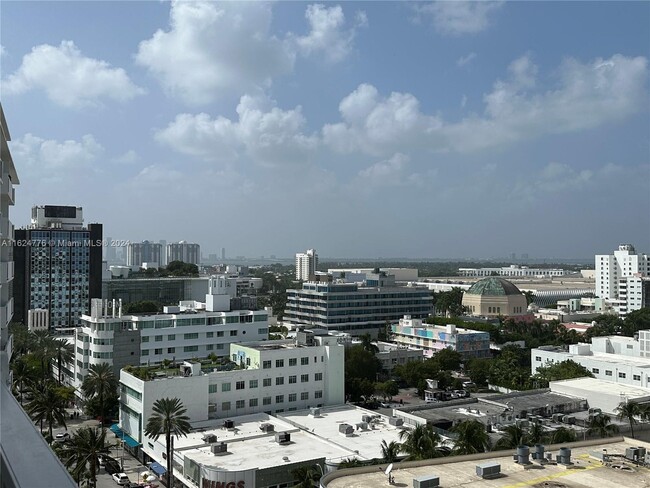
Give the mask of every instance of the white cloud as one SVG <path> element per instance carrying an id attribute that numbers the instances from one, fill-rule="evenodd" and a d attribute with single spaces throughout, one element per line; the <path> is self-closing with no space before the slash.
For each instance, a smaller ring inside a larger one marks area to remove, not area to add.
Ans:
<path id="1" fill-rule="evenodd" d="M 111 99 L 123 102 L 145 92 L 133 83 L 122 68 L 112 68 L 108 62 L 83 56 L 81 52 L 72 41 L 62 41 L 59 47 L 45 44 L 34 47 L 31 52 L 23 57 L 21 66 L 3 81 L 3 91 L 8 94 L 18 94 L 37 89 L 43 89 L 50 100 L 64 107 L 78 108 L 97 105 L 101 99 Z"/>
<path id="2" fill-rule="evenodd" d="M 0 44 L 0 57 L 4 56 L 5 54 L 6 56 L 6 50 L 4 46 Z"/>
<path id="3" fill-rule="evenodd" d="M 475 52 L 472 52 L 465 56 L 461 56 L 456 62 L 456 63 L 458 67 L 463 67 L 467 65 L 473 61 L 476 57 L 477 56 Z"/>
<path id="4" fill-rule="evenodd" d="M 140 43 L 136 60 L 154 74 L 169 93 L 193 104 L 208 103 L 230 91 L 249 91 L 269 84 L 272 78 L 292 71 L 295 55 L 288 42 L 282 41 L 270 34 L 272 16 L 270 4 L 255 2 L 194 2 L 172 1 L 170 15 L 170 27 L 168 31 L 158 30 L 151 38 Z"/>
<path id="5" fill-rule="evenodd" d="M 484 95 L 485 108 L 482 115 L 475 114 L 458 122 L 446 122 L 441 117 L 422 113 L 417 98 L 409 93 L 393 93 L 383 98 L 373 85 L 363 84 L 342 100 L 339 106 L 342 122 L 323 126 L 323 141 L 339 152 L 359 151 L 374 155 L 385 155 L 418 147 L 438 151 L 474 152 L 493 147 L 500 147 L 549 134 L 566 133 L 593 128 L 622 119 L 642 109 L 647 99 L 645 88 L 648 75 L 647 59 L 643 57 L 630 58 L 617 54 L 606 60 L 600 59 L 584 64 L 572 59 L 565 61 L 558 70 L 559 83 L 546 91 L 540 90 L 537 78 L 537 68 L 527 55 L 512 62 L 509 68 L 509 79 L 495 83 L 491 92 Z"/>
<path id="6" fill-rule="evenodd" d="M 246 155 L 254 162 L 266 166 L 279 166 L 304 163 L 309 161 L 318 143 L 317 136 L 303 134 L 305 122 L 300 106 L 290 110 L 283 110 L 275 107 L 272 101 L 264 98 L 246 95 L 241 98 L 237 108 L 238 120 L 231 120 L 222 116 L 213 119 L 207 114 L 179 114 L 174 121 L 165 128 L 157 132 L 155 137 L 158 141 L 168 145 L 178 152 L 197 156 L 209 161 L 232 162 Z"/>
<path id="7" fill-rule="evenodd" d="M 376 186 L 392 186 L 402 183 L 402 179 L 404 171 L 410 159 L 408 156 L 401 153 L 396 153 L 391 158 L 376 163 L 360 171 L 358 175 L 364 183 Z"/>
<path id="8" fill-rule="evenodd" d="M 78 171 L 84 169 L 92 169 L 95 162 L 104 152 L 103 146 L 97 142 L 93 136 L 89 134 L 83 136 L 80 141 L 68 140 L 61 142 L 51 139 L 47 140 L 28 133 L 21 138 L 12 140 L 11 149 L 15 161 L 20 161 L 20 165 L 29 171 L 41 175 L 58 174 L 62 171 Z"/>
<path id="9" fill-rule="evenodd" d="M 489 16 L 502 7 L 505 2 L 499 1 L 457 1 L 437 1 L 415 7 L 417 13 L 421 16 L 431 16 L 436 31 L 443 35 L 451 35 L 456 36 L 466 34 L 474 34 L 485 30 L 490 24 Z"/>
<path id="10" fill-rule="evenodd" d="M 131 149 L 127 151 L 123 154 L 112 159 L 114 162 L 122 164 L 132 164 L 136 162 L 140 159 L 136 151 Z"/>
<path id="11" fill-rule="evenodd" d="M 358 27 L 366 27 L 368 23 L 365 12 L 357 12 L 355 16 L 355 25 L 350 28 L 345 28 L 345 15 L 340 5 L 329 7 L 319 4 L 313 4 L 306 7 L 305 16 L 311 29 L 308 35 L 293 37 L 300 53 L 307 56 L 322 52 L 326 60 L 332 63 L 339 62 L 349 55 L 353 47 L 353 41 Z"/>

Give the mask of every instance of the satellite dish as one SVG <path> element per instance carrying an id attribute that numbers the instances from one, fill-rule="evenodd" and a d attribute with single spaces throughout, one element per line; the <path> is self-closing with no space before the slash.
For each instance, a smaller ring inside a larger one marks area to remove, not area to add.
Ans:
<path id="1" fill-rule="evenodd" d="M 393 468 L 393 463 L 389 464 L 385 471 L 385 474 L 388 475 L 390 474 Z"/>

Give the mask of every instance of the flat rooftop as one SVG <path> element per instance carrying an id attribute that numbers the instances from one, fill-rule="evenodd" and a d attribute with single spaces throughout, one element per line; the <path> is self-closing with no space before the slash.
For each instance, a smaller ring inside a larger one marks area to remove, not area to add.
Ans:
<path id="1" fill-rule="evenodd" d="M 571 459 L 574 464 L 570 467 L 549 464 L 542 466 L 535 463 L 531 469 L 526 469 L 513 461 L 512 450 L 486 454 L 482 459 L 465 460 L 469 456 L 458 456 L 454 462 L 454 457 L 431 460 L 431 464 L 419 467 L 406 467 L 402 464 L 396 463 L 392 472 L 395 480 L 394 486 L 408 487 L 413 486 L 413 479 L 434 474 L 440 478 L 440 486 L 447 488 L 459 487 L 468 488 L 516 487 L 555 488 L 646 488 L 650 483 L 650 470 L 622 462 L 619 458 L 612 458 L 613 462 L 608 466 L 603 465 L 601 461 L 590 456 L 591 452 L 602 452 L 606 448 L 608 454 L 625 454 L 625 448 L 640 446 L 650 449 L 650 444 L 631 439 L 617 438 L 608 443 L 604 442 L 583 447 L 575 447 L 584 443 L 575 443 L 571 448 Z M 353 474 L 330 480 L 325 486 L 329 488 L 374 488 L 388 485 L 386 475 L 379 469 L 365 474 Z M 493 479 L 483 479 L 476 475 L 476 465 L 495 462 L 501 465 L 501 476 Z M 550 451 L 555 456 L 558 452 L 558 447 Z"/>
<path id="2" fill-rule="evenodd" d="M 532 349 L 531 351 L 539 350 L 540 351 L 560 353 L 567 355 L 567 359 L 576 358 L 589 358 L 611 364 L 632 366 L 638 368 L 650 368 L 650 358 L 645 358 L 609 353 L 594 352 L 594 353 L 588 355 L 582 354 L 573 354 L 560 348 L 541 348 Z"/>
<path id="3" fill-rule="evenodd" d="M 281 419 L 285 419 L 295 425 L 299 426 L 332 444 L 340 446 L 350 451 L 352 456 L 362 459 L 382 458 L 381 445 L 383 439 L 388 444 L 392 441 L 399 441 L 399 434 L 402 428 L 389 425 L 389 417 L 348 404 L 339 406 L 321 408 L 321 415 L 317 417 L 309 416 L 309 410 L 305 410 L 293 412 L 285 412 L 276 415 Z M 355 426 L 362 422 L 362 415 L 370 415 L 375 417 L 376 421 L 371 424 L 366 431 Z M 354 435 L 346 437 L 339 433 L 339 426 L 345 423 L 355 427 Z"/>
<path id="4" fill-rule="evenodd" d="M 646 388 L 603 380 L 587 377 L 565 380 L 554 381 L 549 384 L 552 390 L 555 384 L 560 387 L 569 387 L 592 392 L 600 392 L 610 394 L 614 391 L 616 395 L 620 395 L 630 400 L 639 398 L 650 397 L 650 388 Z"/>

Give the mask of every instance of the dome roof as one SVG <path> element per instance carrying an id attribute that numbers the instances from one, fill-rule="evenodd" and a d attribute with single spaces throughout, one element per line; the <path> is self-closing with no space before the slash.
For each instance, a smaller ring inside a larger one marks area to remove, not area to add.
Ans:
<path id="1" fill-rule="evenodd" d="M 522 293 L 518 288 L 518 287 L 509 281 L 499 277 L 488 277 L 477 282 L 469 288 L 466 292 L 468 294 L 491 296 L 522 295 Z"/>

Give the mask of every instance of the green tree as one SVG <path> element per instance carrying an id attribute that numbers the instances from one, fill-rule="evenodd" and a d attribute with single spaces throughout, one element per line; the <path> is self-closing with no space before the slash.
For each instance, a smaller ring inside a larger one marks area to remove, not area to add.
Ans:
<path id="1" fill-rule="evenodd" d="M 345 354 L 345 386 L 346 396 L 349 396 L 353 401 L 358 399 L 362 395 L 361 388 L 368 395 L 373 395 L 375 388 L 375 383 L 377 376 L 381 369 L 381 362 L 374 354 L 366 350 L 360 345 L 356 345 L 346 349 Z M 369 387 L 371 392 L 366 392 Z"/>
<path id="2" fill-rule="evenodd" d="M 51 368 L 50 367 L 51 361 L 56 358 L 56 348 L 54 343 L 54 339 L 49 330 L 38 330 L 32 333 L 33 339 L 31 353 L 40 360 L 40 367 L 43 381 L 45 381 L 50 375 Z"/>
<path id="3" fill-rule="evenodd" d="M 559 427 L 551 434 L 550 439 L 550 444 L 559 444 L 571 442 L 575 442 L 577 439 L 576 432 L 572 429 L 565 427 Z"/>
<path id="4" fill-rule="evenodd" d="M 24 355 L 33 349 L 34 338 L 33 334 L 29 331 L 27 326 L 21 323 L 12 322 L 9 326 L 9 334 L 13 336 L 13 351 L 15 355 L 19 357 Z"/>
<path id="5" fill-rule="evenodd" d="M 421 424 L 410 430 L 404 429 L 400 431 L 399 438 L 402 442 L 402 451 L 407 454 L 407 460 L 422 460 L 444 456 L 445 452 L 442 446 L 442 439 L 440 435 L 433 430 L 432 426 L 425 424 Z"/>
<path id="6" fill-rule="evenodd" d="M 97 398 L 100 406 L 100 420 L 102 427 L 104 424 L 106 407 L 105 403 L 106 399 L 117 394 L 118 382 L 112 370 L 112 366 L 107 363 L 90 365 L 87 376 L 83 382 L 81 389 L 86 401 Z"/>
<path id="7" fill-rule="evenodd" d="M 58 394 L 51 383 L 46 383 L 41 386 L 32 388 L 32 397 L 26 407 L 26 410 L 30 417 L 41 424 L 41 431 L 43 422 L 47 422 L 49 438 L 52 439 L 53 433 L 53 426 L 56 422 L 67 429 L 65 420 L 66 414 L 65 408 L 66 404 L 65 400 Z"/>
<path id="8" fill-rule="evenodd" d="M 637 402 L 633 401 L 625 401 L 627 402 L 622 402 L 616 407 L 615 412 L 619 420 L 628 420 L 630 426 L 632 438 L 635 438 L 634 434 L 633 425 L 637 424 L 637 421 L 635 417 L 641 417 L 643 413 L 643 410 Z"/>
<path id="9" fill-rule="evenodd" d="M 462 360 L 462 356 L 460 353 L 449 348 L 445 348 L 440 350 L 434 355 L 432 359 L 438 366 L 439 370 L 450 371 L 456 371 L 460 370 L 460 365 Z"/>
<path id="10" fill-rule="evenodd" d="M 384 440 L 382 440 L 381 445 L 382 456 L 382 460 L 387 463 L 391 463 L 397 461 L 398 458 L 401 451 L 401 444 L 395 441 L 388 443 Z"/>
<path id="11" fill-rule="evenodd" d="M 73 362 L 75 355 L 74 346 L 65 339 L 61 338 L 53 338 L 51 347 L 52 347 L 54 358 L 57 362 L 58 379 L 58 383 L 62 384 L 62 365 L 65 363 L 69 363 Z"/>
<path id="12" fill-rule="evenodd" d="M 156 440 L 161 435 L 165 435 L 166 448 L 167 470 L 166 486 L 171 487 L 173 479 L 173 452 L 172 435 L 177 437 L 181 436 L 185 437 L 190 431 L 191 427 L 189 422 L 190 418 L 185 414 L 187 410 L 178 398 L 162 398 L 154 402 L 151 414 L 147 422 L 145 429 L 145 435 Z"/>
<path id="13" fill-rule="evenodd" d="M 89 474 L 89 480 L 92 487 L 96 487 L 96 476 L 99 469 L 99 458 L 109 453 L 110 445 L 106 443 L 106 430 L 97 428 L 83 427 L 75 432 L 69 441 L 65 443 L 60 447 L 61 451 L 61 457 L 65 466 L 69 469 L 74 479 L 79 483 L 87 471 Z"/>
<path id="14" fill-rule="evenodd" d="M 465 420 L 451 427 L 450 431 L 457 434 L 454 447 L 451 454 L 458 455 L 472 454 L 490 451 L 490 439 L 484 424 L 476 420 Z"/>
<path id="15" fill-rule="evenodd" d="M 536 376 L 541 379 L 547 382 L 554 381 L 571 379 L 583 377 L 594 377 L 594 375 L 585 367 L 569 359 L 564 361 L 540 367 L 537 370 Z"/>
<path id="16" fill-rule="evenodd" d="M 452 317 L 462 316 L 466 312 L 466 307 L 462 306 L 463 291 L 458 287 L 453 287 L 450 291 L 435 293 L 434 291 L 434 305 L 437 314 L 441 314 L 445 316 L 449 315 Z"/>
<path id="17" fill-rule="evenodd" d="M 14 387 L 19 395 L 19 399 L 21 406 L 23 403 L 23 394 L 27 385 L 33 383 L 36 379 L 36 373 L 32 365 L 23 357 L 20 357 L 12 362 L 11 367 Z"/>
<path id="18" fill-rule="evenodd" d="M 364 466 L 364 464 L 362 461 L 355 457 L 351 458 L 349 458 L 344 460 L 339 463 L 339 469 L 343 469 L 359 467 Z"/>
<path id="19" fill-rule="evenodd" d="M 601 438 L 608 437 L 613 435 L 618 432 L 618 427 L 614 424 L 611 423 L 611 416 L 604 414 L 595 415 L 589 422 L 588 425 L 587 435 L 596 435 Z"/>
<path id="20" fill-rule="evenodd" d="M 544 427 L 539 423 L 533 423 L 529 429 L 528 436 L 529 441 L 533 444 L 537 444 L 542 443 L 546 440 L 546 433 Z"/>
<path id="21" fill-rule="evenodd" d="M 372 342 L 371 334 L 367 333 L 360 336 L 361 341 L 361 345 L 365 351 L 375 354 L 379 352 L 379 348 L 374 344 Z"/>
<path id="22" fill-rule="evenodd" d="M 492 361 L 491 359 L 471 359 L 468 363 L 466 369 L 467 374 L 472 382 L 473 382 L 479 387 L 485 386 L 487 382 L 488 377 L 489 367 Z"/>
<path id="23" fill-rule="evenodd" d="M 318 486 L 321 470 L 319 465 L 303 465 L 293 470 L 291 473 L 295 480 L 297 480 L 297 484 L 292 485 L 295 488 L 313 488 Z"/>
<path id="24" fill-rule="evenodd" d="M 514 425 L 509 425 L 504 428 L 502 437 L 498 439 L 495 445 L 495 449 L 500 450 L 513 449 L 520 445 L 527 445 L 529 442 L 529 438 L 527 432 L 519 426 L 512 424 Z"/>
<path id="25" fill-rule="evenodd" d="M 533 292 L 529 290 L 522 292 L 526 299 L 527 305 L 529 305 L 534 302 L 535 298 L 535 296 Z"/>

